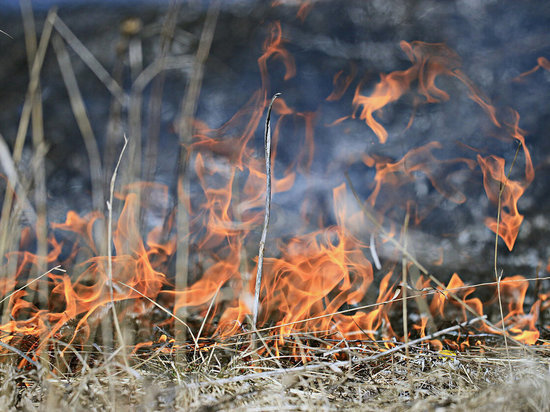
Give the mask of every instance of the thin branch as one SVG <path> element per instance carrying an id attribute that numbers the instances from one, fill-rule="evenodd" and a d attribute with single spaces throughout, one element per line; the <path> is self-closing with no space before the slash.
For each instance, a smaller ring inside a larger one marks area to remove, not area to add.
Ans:
<path id="1" fill-rule="evenodd" d="M 354 313 L 361 310 L 370 309 L 388 304 L 402 301 L 404 299 L 394 297 L 388 300 L 337 311 L 303 319 L 274 326 L 262 328 L 257 330 L 259 332 L 264 332 L 280 328 L 287 326 L 291 326 L 301 324 L 315 320 L 331 317 L 340 314 Z M 481 283 L 452 288 L 445 288 L 442 290 L 431 288 L 427 288 L 419 290 L 409 286 L 407 288 L 420 293 L 407 296 L 407 300 L 419 298 L 425 298 L 426 296 L 444 292 L 448 292 L 454 297 L 453 293 L 463 290 L 486 286 L 496 286 L 498 282 L 486 282 Z M 527 279 L 517 280 L 505 280 L 500 282 L 503 284 L 521 282 L 528 282 L 537 281 L 536 277 Z M 235 338 L 255 334 L 257 331 L 246 331 L 232 336 Z M 550 280 L 550 276 L 546 277 L 541 277 L 537 280 Z M 495 326 L 495 330 L 500 329 Z M 487 321 L 489 325 L 491 324 Z"/>
<path id="2" fill-rule="evenodd" d="M 268 108 L 265 125 L 264 146 L 265 151 L 266 173 L 266 187 L 265 210 L 264 223 L 259 247 L 257 272 L 255 286 L 255 292 L 253 308 L 253 325 L 256 329 L 259 309 L 259 298 L 260 294 L 263 265 L 263 259 L 268 227 L 269 226 L 271 202 L 271 139 L 270 120 L 273 103 L 282 93 L 276 93 L 272 98 Z"/>
<path id="3" fill-rule="evenodd" d="M 402 304 L 402 310 L 403 332 L 404 342 L 408 344 L 408 324 L 407 301 L 407 289 L 405 285 L 408 283 L 407 278 L 407 258 L 403 255 L 402 262 L 402 280 L 401 291 L 403 299 Z M 407 248 L 407 230 L 409 222 L 409 213 L 407 209 L 402 231 L 402 236 L 404 248 Z M 408 346 L 406 349 L 407 367 L 408 371 L 410 366 L 408 361 L 409 353 Z"/>
<path id="4" fill-rule="evenodd" d="M 52 41 L 60 69 L 69 98 L 72 110 L 83 139 L 88 154 L 92 189 L 92 202 L 94 210 L 100 210 L 103 205 L 104 199 L 102 187 L 102 166 L 98 146 L 94 134 L 78 84 L 66 47 L 62 39 L 58 35 L 54 35 Z"/>
<path id="5" fill-rule="evenodd" d="M 210 303 L 206 314 L 200 327 L 198 332 L 197 337 L 195 340 L 195 344 L 194 355 L 195 357 L 196 352 L 198 349 L 198 342 L 199 340 L 207 320 L 210 314 L 211 310 L 220 290 L 220 288 L 218 288 L 212 299 Z"/>
<path id="6" fill-rule="evenodd" d="M 176 290 L 184 290 L 188 287 L 189 246 L 190 220 L 188 207 L 184 198 L 188 197 L 190 191 L 189 162 L 189 154 L 187 150 L 192 139 L 193 127 L 193 122 L 203 81 L 205 63 L 209 55 L 220 10 L 220 1 L 216 0 L 210 4 L 206 17 L 193 64 L 192 70 L 182 103 L 180 118 L 178 124 L 178 131 L 180 142 L 179 160 L 177 166 L 177 176 L 175 180 L 178 203 L 176 219 L 177 233 L 176 268 L 175 282 Z M 177 327 L 175 331 L 176 340 L 185 340 L 185 330 Z M 184 316 L 185 302 L 180 302 L 178 310 L 183 310 L 177 315 Z M 164 65 L 168 65 L 168 60 L 164 59 L 160 61 Z"/>
<path id="7" fill-rule="evenodd" d="M 124 144 L 119 156 L 117 163 L 113 172 L 110 184 L 110 190 L 109 199 L 107 203 L 108 214 L 107 231 L 107 251 L 108 257 L 107 264 L 108 270 L 107 270 L 110 298 L 113 315 L 113 320 L 122 349 L 124 346 L 124 340 L 118 319 L 114 299 L 113 275 L 112 270 L 112 205 L 114 194 L 114 189 L 118 170 L 128 142 L 126 135 L 123 135 L 124 139 Z M 127 357 L 123 356 L 126 363 L 127 363 Z"/>
<path id="8" fill-rule="evenodd" d="M 186 327 L 192 338 L 196 346 L 198 346 L 198 338 L 196 338 L 192 332 L 191 328 L 181 319 L 167 309 L 136 289 L 129 285 L 120 281 L 116 282 L 127 287 L 133 291 L 137 293 L 146 299 L 151 303 L 173 318 L 182 325 Z"/>
<path id="9" fill-rule="evenodd" d="M 8 344 L 7 344 L 0 340 L 0 347 L 2 347 L 18 355 L 34 366 L 38 370 L 42 369 L 42 365 L 39 363 L 30 358 L 30 357 L 20 350 Z"/>
<path id="10" fill-rule="evenodd" d="M 5 35 L 11 39 L 14 40 L 14 39 L 11 35 L 6 32 L 2 30 L 0 30 L 0 33 Z"/>

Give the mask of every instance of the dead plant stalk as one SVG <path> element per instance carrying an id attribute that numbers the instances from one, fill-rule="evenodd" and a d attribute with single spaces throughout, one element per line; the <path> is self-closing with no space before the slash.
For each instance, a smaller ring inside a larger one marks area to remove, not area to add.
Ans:
<path id="1" fill-rule="evenodd" d="M 114 300 L 113 272 L 112 263 L 112 242 L 113 238 L 112 229 L 112 205 L 114 194 L 114 189 L 118 170 L 128 142 L 126 135 L 124 135 L 124 144 L 122 148 L 116 165 L 111 178 L 110 187 L 109 200 L 107 203 L 108 214 L 107 231 L 107 252 L 108 256 L 107 263 L 107 272 L 111 305 L 113 316 L 113 321 L 120 344 L 124 351 L 125 344 L 123 335 L 120 326 Z M 124 352 L 124 360 L 127 367 L 129 367 L 126 354 Z"/>
<path id="2" fill-rule="evenodd" d="M 272 98 L 268 108 L 265 125 L 264 146 L 266 169 L 266 188 L 265 209 L 264 222 L 259 247 L 257 272 L 255 286 L 255 291 L 253 307 L 253 319 L 252 323 L 254 328 L 256 328 L 259 309 L 259 302 L 263 264 L 263 259 L 268 228 L 270 219 L 271 199 L 271 139 L 270 120 L 272 108 L 275 101 L 282 93 L 276 93 Z"/>

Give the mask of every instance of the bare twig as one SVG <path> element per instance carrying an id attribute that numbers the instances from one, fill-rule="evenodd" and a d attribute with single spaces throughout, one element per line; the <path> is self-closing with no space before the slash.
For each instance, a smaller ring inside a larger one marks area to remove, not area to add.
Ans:
<path id="1" fill-rule="evenodd" d="M 0 33 L 3 34 L 13 40 L 14 38 L 9 34 L 2 30 L 0 30 Z"/>
<path id="2" fill-rule="evenodd" d="M 107 231 L 107 252 L 108 256 L 107 265 L 107 272 L 111 305 L 113 316 L 113 320 L 121 347 L 124 348 L 124 340 L 118 319 L 114 298 L 113 276 L 112 269 L 112 205 L 114 194 L 114 189 L 118 170 L 128 142 L 126 135 L 124 135 L 124 144 L 122 148 L 116 165 L 111 178 L 110 187 L 109 199 L 107 203 L 108 214 Z M 126 363 L 127 363 L 127 357 L 123 356 Z"/>
<path id="3" fill-rule="evenodd" d="M 377 270 L 379 270 L 382 268 L 376 249 L 376 242 L 375 238 L 374 233 L 371 233 L 370 238 L 370 242 L 369 249 L 374 263 Z"/>
<path id="4" fill-rule="evenodd" d="M 197 337 L 195 340 L 195 344 L 194 355 L 195 357 L 196 352 L 198 349 L 198 340 L 199 340 L 205 325 L 210 313 L 214 303 L 218 295 L 220 289 L 218 288 L 212 299 L 210 303 L 206 314 L 200 327 L 198 332 Z"/>
<path id="5" fill-rule="evenodd" d="M 264 332 L 288 326 L 302 324 L 314 320 L 323 319 L 329 317 L 333 317 L 339 314 L 354 313 L 361 310 L 370 309 L 380 306 L 401 301 L 404 298 L 398 298 L 394 297 L 388 300 L 360 306 L 320 315 L 278 325 L 263 328 L 256 330 L 259 332 Z M 442 290 L 431 288 L 427 288 L 420 290 L 410 287 L 408 288 L 421 293 L 406 296 L 409 301 L 411 299 L 424 298 L 429 295 L 445 292 L 447 292 L 453 296 L 456 292 L 484 286 L 496 286 L 498 282 L 486 282 L 481 283 L 452 288 L 446 288 Z M 528 278 L 530 279 L 516 280 L 507 280 L 501 281 L 502 284 L 506 284 L 512 282 L 530 282 L 538 280 L 534 278 Z M 235 338 L 254 334 L 257 332 L 255 331 L 246 331 L 232 336 Z M 537 278 L 540 280 L 550 280 L 550 276 L 548 277 Z M 522 346 L 521 342 L 514 341 Z M 494 327 L 496 331 L 501 328 Z M 487 324 L 491 325 L 487 320 Z"/>
<path id="6" fill-rule="evenodd" d="M 195 337 L 190 327 L 181 319 L 167 309 L 138 290 L 127 284 L 118 280 L 117 283 L 127 287 L 138 294 L 146 299 L 151 303 L 164 312 L 173 318 L 187 329 L 191 336 L 196 346 L 198 346 L 198 341 Z"/>
<path id="7" fill-rule="evenodd" d="M 270 120 L 272 108 L 275 100 L 282 94 L 277 93 L 273 96 L 269 105 L 266 117 L 265 128 L 264 142 L 266 169 L 266 187 L 265 210 L 264 223 L 259 246 L 257 272 L 255 286 L 255 292 L 253 308 L 253 320 L 252 320 L 254 328 L 257 326 L 257 321 L 259 309 L 259 301 L 263 264 L 263 258 L 268 227 L 269 226 L 271 202 L 271 139 Z"/>
<path id="8" fill-rule="evenodd" d="M 408 324 L 407 301 L 407 289 L 405 285 L 407 285 L 407 258 L 403 255 L 402 264 L 402 283 L 401 290 L 403 299 L 402 304 L 403 337 L 405 343 L 408 343 Z M 409 214 L 407 210 L 402 231 L 402 236 L 404 248 L 407 248 L 407 230 L 409 222 Z M 408 360 L 409 352 L 408 347 L 406 347 L 407 368 L 409 368 Z"/>
<path id="9" fill-rule="evenodd" d="M 190 180 L 188 172 L 189 159 L 188 146 L 192 139 L 193 128 L 192 124 L 199 98 L 204 72 L 204 66 L 209 55 L 220 9 L 220 1 L 216 0 L 210 4 L 202 31 L 191 74 L 183 100 L 178 129 L 180 141 L 180 155 L 177 170 L 177 196 L 178 200 L 177 209 L 177 232 L 178 236 L 176 258 L 176 277 L 175 282 L 176 290 L 184 290 L 188 285 L 189 243 L 189 212 L 184 199 L 189 192 Z M 185 337 L 185 329 L 176 328 L 176 339 L 182 341 Z M 184 308 L 186 303 L 182 301 L 179 307 Z M 181 317 L 184 313 L 176 313 Z M 168 64 L 166 60 L 161 64 Z"/>
<path id="10" fill-rule="evenodd" d="M 18 355 L 34 366 L 37 370 L 41 370 L 42 366 L 41 364 L 30 358 L 30 357 L 20 350 L 8 344 L 7 344 L 0 340 L 0 347 L 2 347 Z"/>
<path id="11" fill-rule="evenodd" d="M 92 202 L 94 210 L 100 210 L 103 206 L 104 198 L 102 186 L 102 166 L 97 142 L 87 114 L 86 109 L 70 59 L 65 45 L 62 39 L 58 35 L 54 35 L 52 41 L 60 69 L 68 94 L 72 110 L 84 141 L 85 147 L 87 151 L 89 160 L 91 182 L 92 186 Z"/>

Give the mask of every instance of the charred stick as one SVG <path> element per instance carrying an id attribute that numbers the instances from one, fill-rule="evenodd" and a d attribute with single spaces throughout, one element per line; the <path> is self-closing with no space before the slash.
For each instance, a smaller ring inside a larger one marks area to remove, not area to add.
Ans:
<path id="1" fill-rule="evenodd" d="M 258 260 L 257 273 L 255 285 L 255 292 L 253 310 L 253 327 L 256 327 L 259 309 L 259 299 L 263 266 L 263 258 L 267 233 L 270 218 L 271 196 L 271 139 L 270 120 L 272 108 L 275 100 L 282 94 L 277 93 L 273 96 L 269 105 L 266 117 L 264 141 L 264 145 L 266 168 L 266 189 L 265 210 L 264 223 L 259 246 Z"/>

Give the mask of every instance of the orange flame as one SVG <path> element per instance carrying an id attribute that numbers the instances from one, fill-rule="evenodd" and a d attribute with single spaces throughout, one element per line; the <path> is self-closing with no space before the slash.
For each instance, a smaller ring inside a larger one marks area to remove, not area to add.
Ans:
<path id="1" fill-rule="evenodd" d="M 550 61 L 546 58 L 542 56 L 541 56 L 537 58 L 537 65 L 536 65 L 531 69 L 527 71 L 522 73 L 513 80 L 517 81 L 522 79 L 522 78 L 530 75 L 542 68 L 545 70 L 550 71 Z"/>
<path id="2" fill-rule="evenodd" d="M 500 209 L 501 221 L 498 223 L 496 218 L 487 218 L 485 223 L 489 229 L 498 234 L 505 242 L 509 250 L 512 250 L 518 234 L 524 216 L 519 213 L 517 203 L 519 199 L 523 194 L 534 178 L 534 170 L 529 150 L 525 144 L 525 139 L 521 131 L 518 126 L 519 122 L 519 115 L 514 111 L 515 122 L 512 126 L 513 130 L 512 136 L 520 142 L 525 157 L 524 180 L 520 181 L 510 180 L 506 174 L 504 159 L 493 155 L 485 157 L 478 155 L 477 159 L 483 173 L 483 181 L 486 193 L 492 203 L 500 204 Z"/>

